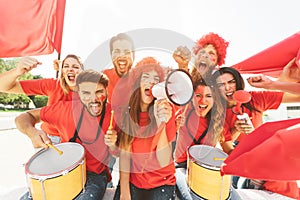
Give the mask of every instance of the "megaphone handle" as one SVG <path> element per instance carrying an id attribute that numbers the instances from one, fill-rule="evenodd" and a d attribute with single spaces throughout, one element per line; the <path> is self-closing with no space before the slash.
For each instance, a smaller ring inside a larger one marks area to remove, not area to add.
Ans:
<path id="1" fill-rule="evenodd" d="M 246 113 L 242 113 L 241 115 L 237 115 L 237 118 L 240 120 L 244 120 L 246 124 L 250 125 L 252 128 L 253 130 L 254 128 L 252 121 L 250 119 L 248 114 Z"/>
<path id="2" fill-rule="evenodd" d="M 189 105 L 188 103 L 185 107 L 183 112 L 182 115 L 185 116 L 185 114 Z"/>
<path id="3" fill-rule="evenodd" d="M 159 119 L 161 120 L 159 121 L 163 122 L 167 122 L 167 119 L 164 117 L 163 117 Z"/>

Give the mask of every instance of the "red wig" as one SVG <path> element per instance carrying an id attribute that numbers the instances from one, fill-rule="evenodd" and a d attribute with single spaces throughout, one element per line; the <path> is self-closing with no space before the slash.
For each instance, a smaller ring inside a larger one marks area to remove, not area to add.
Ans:
<path id="1" fill-rule="evenodd" d="M 160 64 L 155 58 L 151 57 L 145 57 L 135 65 L 135 66 L 131 71 L 129 76 L 131 80 L 131 81 L 135 81 L 140 78 L 142 73 L 152 71 L 150 70 L 154 70 L 157 71 L 159 78 L 160 76 L 160 81 L 164 80 L 164 73 L 163 69 Z"/>
<path id="2" fill-rule="evenodd" d="M 209 33 L 200 38 L 196 43 L 195 47 L 193 49 L 194 54 L 196 55 L 200 49 L 210 44 L 214 46 L 217 52 L 218 60 L 217 65 L 220 66 L 225 63 L 226 54 L 226 50 L 229 44 L 230 43 L 226 41 L 221 37 L 217 34 L 210 32 L 212 33 Z"/>

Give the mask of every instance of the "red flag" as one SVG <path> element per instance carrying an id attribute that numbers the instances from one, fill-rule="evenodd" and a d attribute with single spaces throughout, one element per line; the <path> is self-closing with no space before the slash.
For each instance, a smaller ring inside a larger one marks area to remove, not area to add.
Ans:
<path id="1" fill-rule="evenodd" d="M 300 126 L 300 118 L 293 119 L 274 122 L 267 122 L 245 137 L 228 157 L 224 162 L 224 166 L 222 166 L 221 171 L 222 174 L 230 174 L 245 177 L 252 179 L 269 180 L 278 180 L 287 181 L 300 180 Z M 299 125 L 298 127 L 291 127 L 296 124 Z"/>
<path id="2" fill-rule="evenodd" d="M 300 47 L 300 32 L 297 33 L 270 47 L 262 51 L 243 61 L 232 66 L 234 68 L 238 70 L 242 73 L 256 74 L 259 73 L 275 77 L 278 77 L 284 66 L 295 57 L 297 56 L 297 53 Z"/>
<path id="3" fill-rule="evenodd" d="M 1 48 L 0 53 L 0 58 L 9 57 L 17 57 L 33 55 L 41 55 L 53 53 L 54 49 L 60 54 L 63 28 L 65 4 L 66 0 L 8 0 L 0 0 L 1 12 L 0 25 L 1 29 L 0 34 L 0 44 Z"/>

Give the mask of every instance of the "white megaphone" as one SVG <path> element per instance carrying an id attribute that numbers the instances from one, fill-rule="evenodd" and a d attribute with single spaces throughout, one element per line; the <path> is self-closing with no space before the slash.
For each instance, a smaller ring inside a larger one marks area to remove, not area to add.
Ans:
<path id="1" fill-rule="evenodd" d="M 158 99 L 168 98 L 171 102 L 178 106 L 182 106 L 187 104 L 188 103 L 189 103 L 193 96 L 193 84 L 191 78 L 191 77 L 188 72 L 185 71 L 180 69 L 177 69 L 172 71 L 164 82 L 161 82 L 153 86 L 151 90 L 152 95 Z"/>

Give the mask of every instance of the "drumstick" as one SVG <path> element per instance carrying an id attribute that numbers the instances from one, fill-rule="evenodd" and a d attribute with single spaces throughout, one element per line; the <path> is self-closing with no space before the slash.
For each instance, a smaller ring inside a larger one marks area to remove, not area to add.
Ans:
<path id="1" fill-rule="evenodd" d="M 220 158 L 214 157 L 214 160 L 217 160 L 215 161 L 220 160 L 225 160 L 227 158 Z"/>
<path id="2" fill-rule="evenodd" d="M 51 148 L 55 150 L 60 156 L 61 154 L 62 156 L 63 152 L 59 150 L 59 149 L 52 145 L 53 144 L 48 143 L 47 145 Z"/>
<path id="3" fill-rule="evenodd" d="M 113 126 L 112 124 L 113 122 L 114 111 L 112 109 L 111 111 L 111 115 L 109 128 L 107 129 L 112 130 Z"/>

